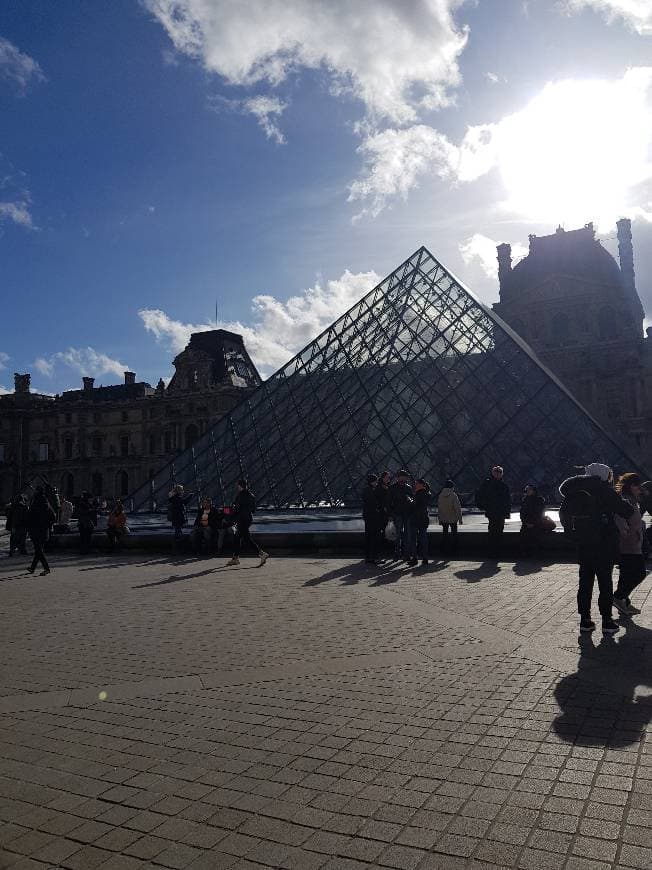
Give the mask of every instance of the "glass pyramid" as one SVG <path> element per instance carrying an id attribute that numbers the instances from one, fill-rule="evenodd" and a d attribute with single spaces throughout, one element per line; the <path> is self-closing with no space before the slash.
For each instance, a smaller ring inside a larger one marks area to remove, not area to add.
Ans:
<path id="1" fill-rule="evenodd" d="M 435 491 L 451 476 L 467 502 L 494 463 L 505 466 L 505 478 L 515 494 L 529 481 L 554 500 L 559 482 L 587 462 L 602 461 L 623 472 L 636 466 L 506 324 L 480 303 L 423 246 L 195 443 L 132 495 L 134 510 L 164 509 L 172 485 L 182 482 L 191 493 L 211 495 L 217 503 L 230 504 L 237 479 L 247 477 L 261 509 L 356 506 L 368 472 L 404 468 L 415 477 L 425 477 Z"/>

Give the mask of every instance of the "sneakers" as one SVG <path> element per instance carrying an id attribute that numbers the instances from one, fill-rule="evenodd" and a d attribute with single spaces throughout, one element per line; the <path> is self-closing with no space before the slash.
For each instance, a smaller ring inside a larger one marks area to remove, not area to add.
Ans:
<path id="1" fill-rule="evenodd" d="M 240 561 L 238 557 L 233 557 L 225 564 L 228 566 L 232 566 L 239 565 Z"/>
<path id="2" fill-rule="evenodd" d="M 580 632 L 593 632 L 596 627 L 595 623 L 588 617 L 582 617 L 580 623 Z"/>
<path id="3" fill-rule="evenodd" d="M 262 567 L 265 563 L 269 557 L 268 553 L 264 551 L 260 551 L 260 558 L 259 567 Z"/>
<path id="4" fill-rule="evenodd" d="M 49 574 L 50 574 L 50 569 L 45 569 L 40 572 L 40 576 L 45 576 Z"/>
<path id="5" fill-rule="evenodd" d="M 632 604 L 630 599 L 626 599 L 627 607 L 627 613 L 630 615 L 636 615 L 641 613 L 641 610 Z"/>
<path id="6" fill-rule="evenodd" d="M 34 574 L 35 569 L 31 568 L 28 568 L 26 572 L 32 575 Z"/>
<path id="7" fill-rule="evenodd" d="M 629 614 L 628 604 L 627 599 L 614 596 L 613 599 L 613 605 L 620 613 L 625 614 Z"/>
<path id="8" fill-rule="evenodd" d="M 602 624 L 602 628 L 603 634 L 612 635 L 619 631 L 620 627 L 613 619 L 603 619 Z"/>
<path id="9" fill-rule="evenodd" d="M 426 566 L 429 564 L 429 560 L 427 559 L 423 559 L 421 563 L 422 566 Z"/>

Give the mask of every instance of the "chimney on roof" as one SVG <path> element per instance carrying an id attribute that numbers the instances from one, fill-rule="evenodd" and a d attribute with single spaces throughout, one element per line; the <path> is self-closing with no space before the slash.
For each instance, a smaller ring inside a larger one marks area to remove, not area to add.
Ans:
<path id="1" fill-rule="evenodd" d="M 626 218 L 617 221 L 618 241 L 618 248 L 621 272 L 625 286 L 636 294 L 631 225 L 631 220 Z"/>
<path id="2" fill-rule="evenodd" d="M 512 271 L 512 267 L 511 244 L 503 243 L 497 246 L 498 274 L 500 291 L 506 290 L 509 277 Z"/>
<path id="3" fill-rule="evenodd" d="M 124 371 L 124 381 L 125 385 L 131 385 L 135 384 L 136 380 L 136 373 L 129 371 Z"/>
<path id="4" fill-rule="evenodd" d="M 84 392 L 91 392 L 94 387 L 94 377 L 82 377 L 83 384 L 83 388 Z"/>
<path id="5" fill-rule="evenodd" d="M 15 393 L 20 394 L 26 394 L 30 392 L 31 375 L 28 373 L 22 374 L 14 373 L 14 377 Z"/>

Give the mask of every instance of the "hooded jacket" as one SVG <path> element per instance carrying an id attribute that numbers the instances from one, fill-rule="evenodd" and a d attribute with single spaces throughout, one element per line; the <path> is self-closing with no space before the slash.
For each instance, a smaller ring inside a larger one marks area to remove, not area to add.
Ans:
<path id="1" fill-rule="evenodd" d="M 440 524 L 462 523 L 462 514 L 461 505 L 457 494 L 454 489 L 445 486 L 441 491 L 438 497 L 438 518 Z"/>

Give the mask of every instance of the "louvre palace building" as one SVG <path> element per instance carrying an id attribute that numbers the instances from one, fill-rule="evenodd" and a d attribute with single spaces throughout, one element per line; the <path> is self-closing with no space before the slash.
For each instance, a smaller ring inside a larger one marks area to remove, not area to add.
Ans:
<path id="1" fill-rule="evenodd" d="M 236 479 L 247 475 L 263 509 L 281 509 L 355 505 L 367 472 L 404 467 L 413 475 L 426 477 L 435 489 L 450 475 L 467 503 L 492 464 L 502 464 L 515 497 L 526 482 L 533 481 L 553 501 L 560 480 L 588 461 L 605 461 L 617 470 L 652 469 L 652 329 L 643 337 L 644 312 L 636 290 L 630 221 L 618 221 L 619 264 L 595 237 L 592 225 L 543 237 L 531 236 L 528 256 L 512 265 L 510 245 L 498 245 L 500 300 L 491 310 L 483 305 L 423 246 L 269 379 L 262 382 L 239 335 L 221 330 L 193 334 L 186 349 L 174 359 L 175 373 L 168 385 L 138 382 L 134 373 L 126 372 L 124 385 L 96 386 L 92 378 L 83 378 L 83 388 L 52 397 L 30 392 L 30 374 L 15 374 L 15 392 L 0 397 L 0 504 L 35 480 L 47 480 L 71 497 L 85 490 L 107 497 L 130 496 L 134 510 L 162 509 L 171 485 L 182 482 L 194 495 L 205 493 L 229 504 Z"/>
<path id="2" fill-rule="evenodd" d="M 156 471 L 183 450 L 191 447 L 206 430 L 260 383 L 260 377 L 248 354 L 241 336 L 222 329 L 193 334 L 187 346 L 174 360 L 175 373 L 166 388 L 162 378 L 154 388 L 149 383 L 137 381 L 135 372 L 124 372 L 124 384 L 97 387 L 92 377 L 83 377 L 81 389 L 67 391 L 54 397 L 31 392 L 29 374 L 15 374 L 15 392 L 0 397 L 0 505 L 34 481 L 48 481 L 69 497 L 78 496 L 83 490 L 106 497 L 123 497 L 152 477 Z"/>

